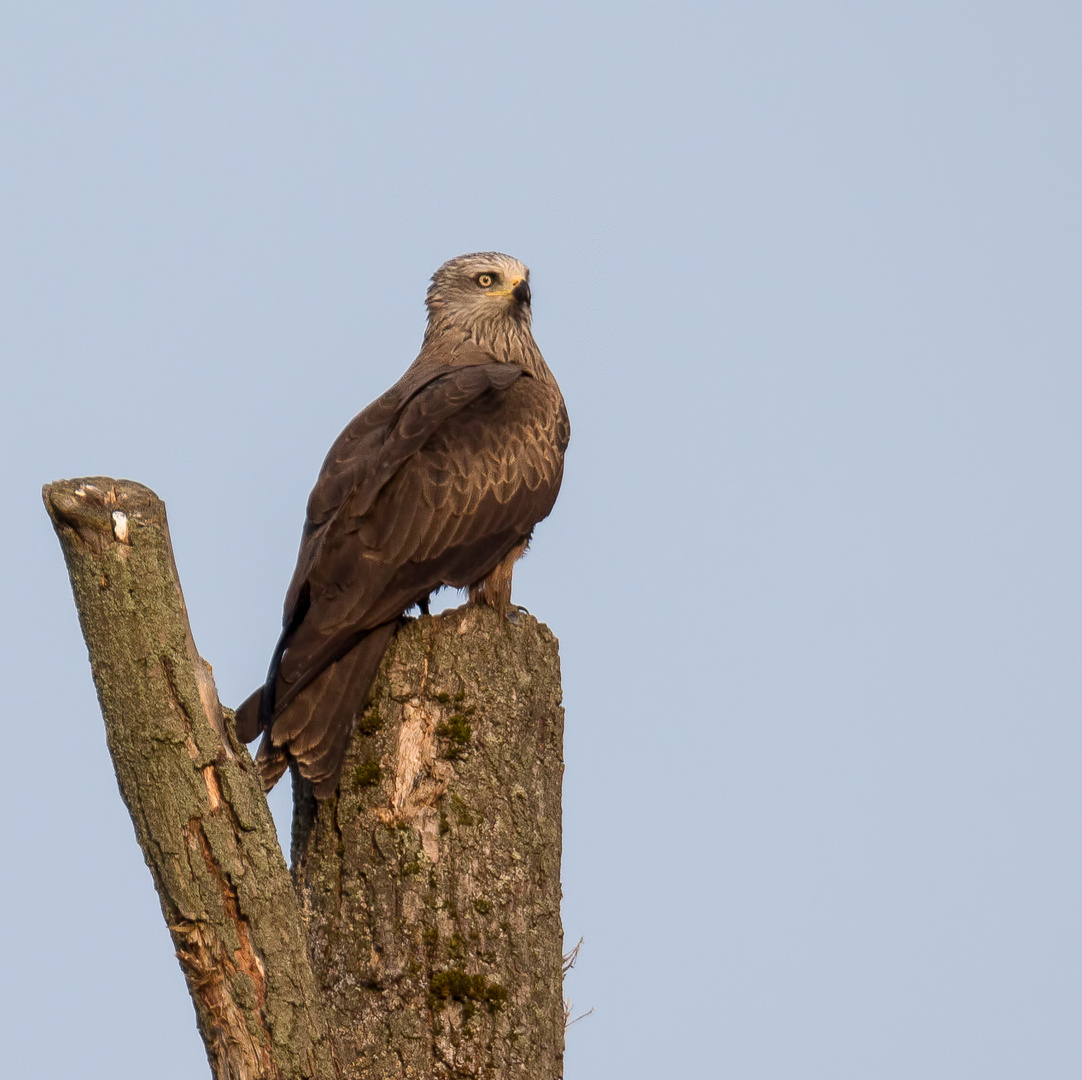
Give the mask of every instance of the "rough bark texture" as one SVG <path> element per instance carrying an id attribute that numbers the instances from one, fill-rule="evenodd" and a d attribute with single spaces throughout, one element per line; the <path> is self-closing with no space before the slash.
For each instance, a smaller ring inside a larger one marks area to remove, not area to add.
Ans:
<path id="1" fill-rule="evenodd" d="M 284 865 L 257 771 L 222 714 L 210 670 L 195 650 L 171 550 L 164 506 L 151 490 L 129 481 L 94 478 L 50 484 L 42 491 L 67 562 L 122 797 L 130 810 L 192 997 L 215 1077 L 511 1078 L 554 1080 L 561 1075 L 563 1028 L 559 870 L 562 720 L 557 643 L 549 631 L 526 614 L 466 609 L 404 625 L 384 662 L 371 704 L 357 724 L 338 797 L 317 804 L 304 782 L 295 786 L 294 880 Z"/>
<path id="2" fill-rule="evenodd" d="M 310 950 L 323 993 L 334 1003 L 335 1039 L 349 1077 L 384 1078 L 520 1077 L 554 1080 L 561 1075 L 564 1028 L 559 880 L 563 720 L 557 647 L 552 632 L 525 613 L 513 612 L 509 620 L 485 608 L 465 608 L 417 620 L 399 630 L 350 746 L 338 797 L 319 803 L 299 798 L 294 826 L 294 873 L 309 915 Z"/>
<path id="3" fill-rule="evenodd" d="M 197 1020 L 216 1077 L 334 1077 L 328 1027 L 308 957 L 298 902 L 278 844 L 259 776 L 244 748 L 231 743 L 208 666 L 196 653 L 174 564 L 163 503 L 148 489 L 132 482 L 93 478 L 49 485 L 42 492 L 66 558 L 121 793 L 149 867 L 196 1008 Z"/>

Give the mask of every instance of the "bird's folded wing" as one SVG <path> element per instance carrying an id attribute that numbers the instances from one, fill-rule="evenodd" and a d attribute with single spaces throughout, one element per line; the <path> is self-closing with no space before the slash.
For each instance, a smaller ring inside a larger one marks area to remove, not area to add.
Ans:
<path id="1" fill-rule="evenodd" d="M 282 625 L 289 626 L 308 577 L 319 559 L 328 534 L 333 531 L 335 520 L 347 506 L 351 518 L 364 513 L 404 461 L 419 449 L 439 424 L 487 391 L 505 389 L 526 373 L 517 366 L 492 362 L 472 365 L 442 365 L 425 370 L 411 369 L 396 385 L 355 417 L 331 447 L 309 499 L 307 517 L 295 571 L 286 595 Z"/>
<path id="2" fill-rule="evenodd" d="M 507 365 L 490 365 L 499 372 L 459 372 L 433 388 L 434 399 L 411 401 L 395 430 L 387 456 L 399 465 L 373 498 L 365 489 L 348 498 L 326 531 L 306 579 L 310 606 L 282 657 L 278 694 L 287 701 L 366 631 L 395 618 L 422 594 L 443 584 L 461 587 L 482 579 L 551 510 L 562 479 L 562 458 L 567 439 L 566 414 L 557 390 L 527 376 L 512 382 Z M 471 391 L 481 385 L 497 392 L 487 397 Z"/>

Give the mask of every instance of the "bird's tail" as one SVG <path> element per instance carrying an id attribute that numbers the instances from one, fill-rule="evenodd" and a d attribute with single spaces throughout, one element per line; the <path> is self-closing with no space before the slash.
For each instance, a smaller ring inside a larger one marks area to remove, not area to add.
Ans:
<path id="1" fill-rule="evenodd" d="M 325 669 L 273 716 L 270 728 L 265 730 L 256 759 L 267 791 L 279 780 L 291 760 L 296 761 L 301 775 L 312 782 L 316 798 L 328 798 L 337 788 L 356 717 L 363 708 L 383 656 L 398 623 L 392 621 L 369 632 L 354 647 Z M 263 690 L 259 689 L 237 709 L 237 731 L 240 738 L 248 741 L 258 735 L 260 706 Z"/>

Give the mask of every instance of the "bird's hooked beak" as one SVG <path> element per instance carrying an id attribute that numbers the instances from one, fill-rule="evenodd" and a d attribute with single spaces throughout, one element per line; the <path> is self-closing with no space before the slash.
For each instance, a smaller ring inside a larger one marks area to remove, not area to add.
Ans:
<path id="1" fill-rule="evenodd" d="M 528 281 L 524 279 L 517 279 L 512 281 L 511 295 L 518 303 L 529 306 L 531 301 L 531 293 Z"/>

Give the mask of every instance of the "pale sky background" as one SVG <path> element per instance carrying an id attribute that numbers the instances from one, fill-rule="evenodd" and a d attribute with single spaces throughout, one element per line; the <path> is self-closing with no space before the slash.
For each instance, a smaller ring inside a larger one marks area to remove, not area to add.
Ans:
<path id="1" fill-rule="evenodd" d="M 309 488 L 337 431 L 410 363 L 420 341 L 427 276 L 449 256 L 495 247 L 532 266 L 536 335 L 565 392 L 574 426 L 563 496 L 517 574 L 516 597 L 560 636 L 567 708 L 563 917 L 568 941 L 586 940 L 566 991 L 589 1016 L 567 1034 L 567 1079 L 871 1080 L 1075 1080 L 1082 1075 L 1082 730 L 1079 466 L 1082 455 L 1082 9 L 1077 0 L 661 3 L 23 3 L 0 9 L 0 341 L 4 374 L 0 436 L 10 486 L 0 538 L 5 573 L 0 1020 L 0 1070 L 7 1076 L 174 1080 L 208 1075 L 192 1008 L 111 768 L 63 562 L 38 494 L 43 481 L 94 473 L 139 479 L 164 497 L 197 642 L 230 705 L 260 682 L 276 633 Z"/>

